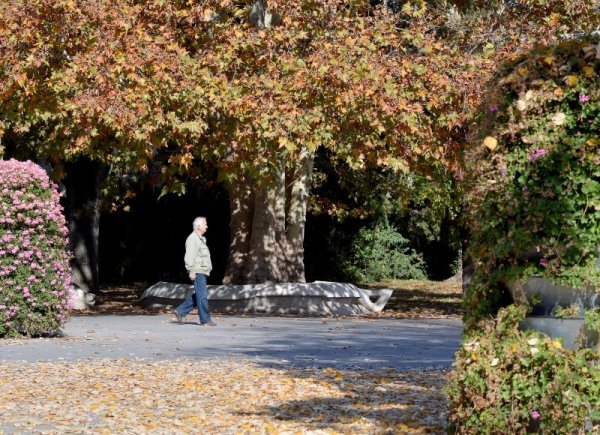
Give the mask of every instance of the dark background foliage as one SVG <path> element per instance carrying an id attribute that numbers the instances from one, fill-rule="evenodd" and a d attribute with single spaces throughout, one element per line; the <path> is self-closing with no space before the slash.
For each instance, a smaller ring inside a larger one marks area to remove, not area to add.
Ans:
<path id="1" fill-rule="evenodd" d="M 127 283 L 138 281 L 148 282 L 165 281 L 185 282 L 186 278 L 183 266 L 184 242 L 191 229 L 191 223 L 194 217 L 202 215 L 208 217 L 209 229 L 206 236 L 211 251 L 214 269 L 209 279 L 209 284 L 220 284 L 224 273 L 229 239 L 229 201 L 226 193 L 220 187 L 204 188 L 191 188 L 182 196 L 168 195 L 158 199 L 158 190 L 147 189 L 138 193 L 128 204 L 128 210 L 104 211 L 101 216 L 99 248 L 100 252 L 100 279 L 103 284 Z M 353 239 L 361 227 L 368 227 L 378 216 L 368 219 L 349 218 L 342 221 L 327 215 L 309 215 L 307 220 L 305 246 L 305 260 L 307 281 L 322 280 L 343 280 L 347 278 L 340 267 L 340 260 L 347 254 Z M 412 245 L 423 253 L 429 277 L 433 279 L 445 279 L 453 274 L 452 265 L 458 253 L 449 239 L 451 233 L 444 222 L 440 239 L 431 241 L 416 233 L 407 235 Z M 406 220 L 399 219 L 398 227 L 403 235 L 408 228 Z"/>

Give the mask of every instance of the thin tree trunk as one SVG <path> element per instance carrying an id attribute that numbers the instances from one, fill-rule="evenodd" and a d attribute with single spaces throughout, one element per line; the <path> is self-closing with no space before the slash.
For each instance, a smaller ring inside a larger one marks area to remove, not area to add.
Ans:
<path id="1" fill-rule="evenodd" d="M 302 159 L 300 167 L 297 170 L 292 185 L 290 195 L 290 204 L 287 219 L 287 249 L 286 254 L 287 262 L 288 278 L 290 282 L 305 282 L 304 249 L 304 237 L 308 196 L 310 189 L 314 159 L 312 153 L 307 153 Z"/>
<path id="2" fill-rule="evenodd" d="M 240 284 L 244 283 L 244 271 L 247 258 L 249 253 L 252 225 L 254 210 L 254 196 L 252 192 L 252 186 L 249 180 L 244 179 L 235 181 L 231 184 L 229 189 L 230 205 L 230 214 L 231 218 L 230 227 L 231 232 L 228 259 L 223 282 L 225 284 Z"/>
<path id="3" fill-rule="evenodd" d="M 70 249 L 73 253 L 72 264 L 72 282 L 84 290 L 95 293 L 99 293 L 99 280 L 98 249 L 100 214 L 100 193 L 99 188 L 101 181 L 106 177 L 106 172 L 100 163 L 85 158 L 81 158 L 65 165 L 67 175 L 64 182 L 66 189 L 66 208 L 69 225 L 69 235 Z"/>

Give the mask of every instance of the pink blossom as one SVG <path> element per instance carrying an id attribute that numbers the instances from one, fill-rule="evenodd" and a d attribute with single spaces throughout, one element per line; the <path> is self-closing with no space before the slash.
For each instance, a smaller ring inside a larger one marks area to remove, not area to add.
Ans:
<path id="1" fill-rule="evenodd" d="M 539 158 L 544 157 L 547 153 L 547 151 L 545 149 L 541 148 L 537 148 L 534 153 L 529 156 L 529 160 L 533 162 Z"/>
<path id="2" fill-rule="evenodd" d="M 579 97 L 579 101 L 580 103 L 584 103 L 589 102 L 590 98 L 589 96 L 585 94 L 581 94 Z"/>
<path id="3" fill-rule="evenodd" d="M 548 265 L 548 260 L 546 258 L 542 258 L 541 260 L 540 258 L 539 264 L 545 267 Z"/>
<path id="4" fill-rule="evenodd" d="M 538 420 L 541 416 L 541 415 L 538 411 L 534 410 L 531 414 L 531 416 L 534 420 Z"/>

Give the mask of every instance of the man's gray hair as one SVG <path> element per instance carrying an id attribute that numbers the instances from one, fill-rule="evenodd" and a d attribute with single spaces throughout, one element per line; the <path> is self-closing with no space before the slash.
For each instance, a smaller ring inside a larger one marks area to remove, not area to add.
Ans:
<path id="1" fill-rule="evenodd" d="M 202 221 L 206 221 L 206 217 L 200 216 L 201 217 L 196 217 L 193 222 L 193 227 L 194 231 L 197 227 L 199 227 Z"/>

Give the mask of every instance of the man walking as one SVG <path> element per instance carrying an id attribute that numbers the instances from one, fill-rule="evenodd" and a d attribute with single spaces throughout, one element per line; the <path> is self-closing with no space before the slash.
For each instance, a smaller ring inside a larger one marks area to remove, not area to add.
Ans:
<path id="1" fill-rule="evenodd" d="M 184 259 L 185 266 L 190 279 L 194 282 L 194 292 L 180 305 L 173 312 L 177 322 L 183 323 L 183 318 L 195 307 L 197 307 L 200 321 L 200 325 L 216 326 L 216 323 L 212 321 L 209 311 L 207 295 L 207 278 L 212 268 L 210 254 L 204 235 L 208 228 L 206 217 L 196 217 L 193 222 L 193 231 L 186 240 L 185 245 L 186 249 Z"/>

